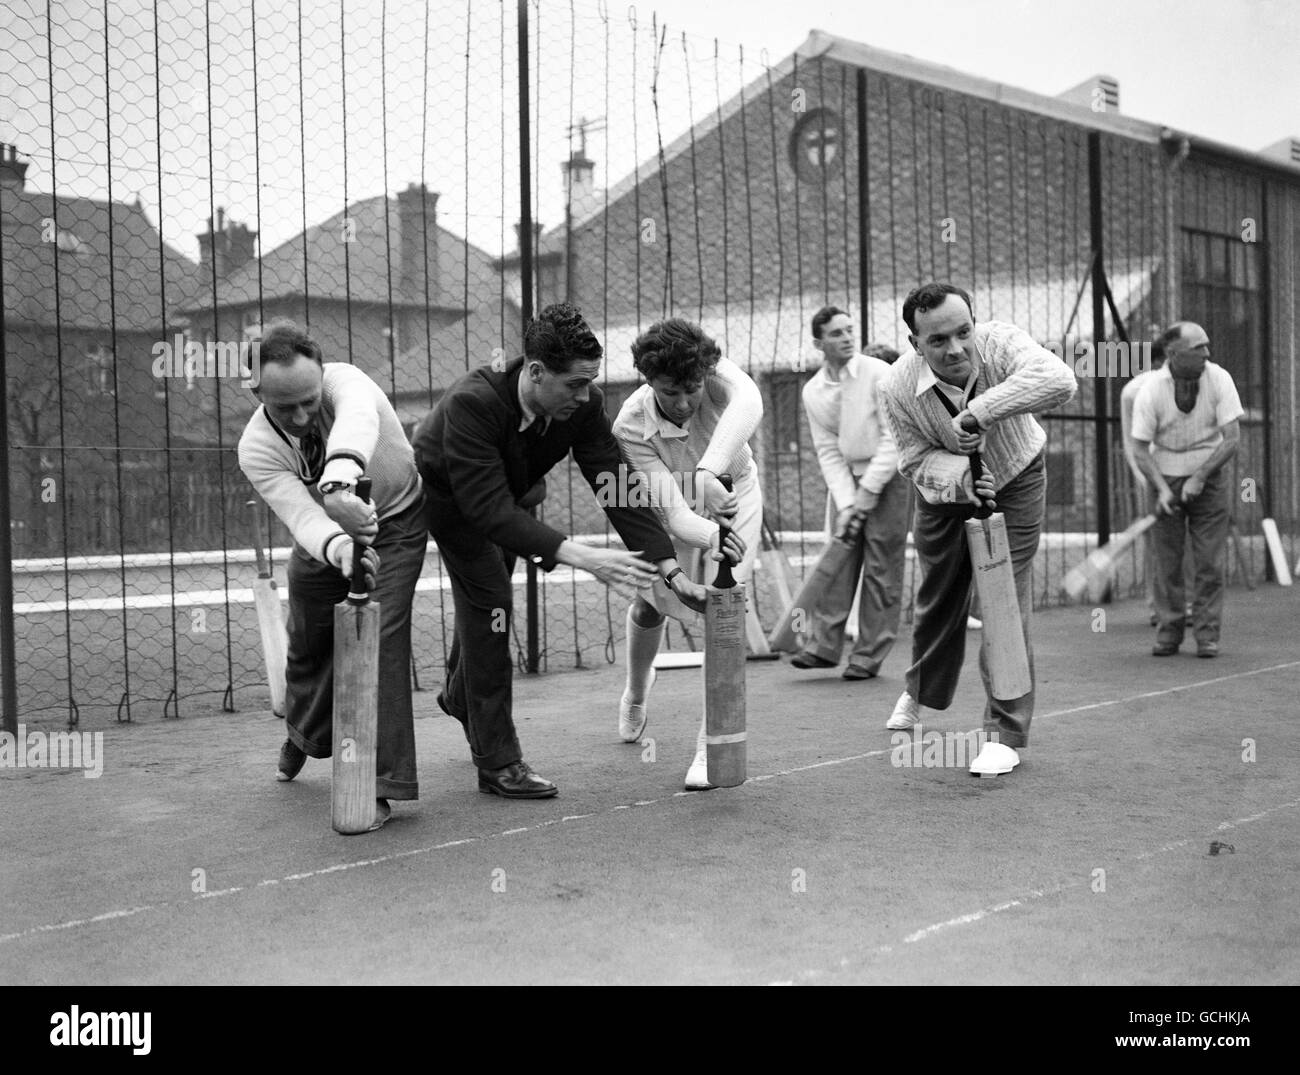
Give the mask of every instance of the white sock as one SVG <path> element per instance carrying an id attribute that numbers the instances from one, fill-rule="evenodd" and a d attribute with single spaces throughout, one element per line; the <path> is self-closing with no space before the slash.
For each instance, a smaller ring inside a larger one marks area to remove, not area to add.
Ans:
<path id="1" fill-rule="evenodd" d="M 658 653 L 666 621 L 654 627 L 645 627 L 637 624 L 633 618 L 633 607 L 629 607 L 627 618 L 627 639 L 626 643 L 627 677 L 624 700 L 630 704 L 637 705 L 645 704 L 654 658 Z"/>

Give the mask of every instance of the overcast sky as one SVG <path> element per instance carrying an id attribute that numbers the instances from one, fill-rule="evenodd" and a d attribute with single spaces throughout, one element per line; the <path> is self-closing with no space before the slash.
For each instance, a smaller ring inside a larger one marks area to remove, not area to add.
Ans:
<path id="1" fill-rule="evenodd" d="M 5 0 L 0 9 L 0 141 L 13 142 L 31 159 L 30 186 L 90 197 L 140 200 L 172 244 L 196 257 L 198 232 L 214 206 L 260 230 L 265 252 L 362 198 L 395 193 L 421 178 L 439 194 L 439 223 L 494 253 L 514 247 L 518 215 L 515 3 L 504 0 L 310 0 L 290 0 L 256 0 L 256 21 L 251 0 L 160 0 L 156 33 L 153 0 L 109 0 L 106 51 L 104 0 L 54 0 L 49 26 L 45 0 Z M 1051 96 L 1101 72 L 1119 79 L 1122 113 L 1254 151 L 1300 131 L 1300 0 L 1034 0 L 853 0 L 662 0 L 636 8 L 598 0 L 536 0 L 531 9 L 536 214 L 549 228 L 564 219 L 559 164 L 569 154 L 569 129 L 580 117 L 607 117 L 588 142 L 599 187 L 654 164 L 658 139 L 666 144 L 736 93 L 760 91 L 766 74 L 817 29 Z M 51 131 L 47 34 L 54 41 L 54 119 Z"/>
<path id="2" fill-rule="evenodd" d="M 696 34 L 768 50 L 773 62 L 791 52 L 813 28 L 1052 96 L 1100 72 L 1120 81 L 1122 113 L 1253 150 L 1300 133 L 1300 4 L 1294 0 L 926 0 L 922 3 L 893 0 L 657 0 L 653 7 L 668 24 Z"/>

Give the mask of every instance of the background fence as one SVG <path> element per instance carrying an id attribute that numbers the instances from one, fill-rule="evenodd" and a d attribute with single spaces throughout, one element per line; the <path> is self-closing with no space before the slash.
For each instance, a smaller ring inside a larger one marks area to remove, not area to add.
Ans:
<path id="1" fill-rule="evenodd" d="M 1248 407 L 1237 461 L 1239 577 L 1264 577 L 1259 518 L 1277 517 L 1296 556 L 1295 251 L 1299 197 L 1295 175 L 1197 152 L 1113 113 L 1104 84 L 1082 105 L 992 91 L 987 84 L 817 33 L 788 57 L 758 55 L 593 2 L 447 5 L 256 0 L 232 4 L 20 1 L 0 22 L 0 98 L 12 102 L 0 132 L 0 202 L 6 440 L 16 662 L 1 673 L 27 722 L 144 719 L 266 704 L 251 586 L 251 493 L 233 449 L 256 402 L 238 373 L 239 347 L 275 318 L 291 317 L 321 341 L 328 360 L 352 361 L 378 380 L 411 428 L 462 371 L 518 352 L 525 299 L 521 220 L 534 221 L 529 262 L 534 304 L 574 300 L 607 346 L 603 384 L 611 416 L 635 385 L 628 344 L 655 319 L 672 313 L 697 319 L 762 386 L 768 411 L 756 440 L 770 519 L 796 564 L 818 550 L 826 497 L 798 394 L 819 359 L 808 338 L 811 313 L 831 301 L 855 315 L 862 340 L 907 349 L 900 300 L 919 281 L 948 277 L 972 291 L 977 317 L 1014 321 L 1081 369 L 1077 398 L 1041 419 L 1048 433 L 1049 503 L 1036 597 L 1054 603 L 1061 573 L 1140 508 L 1119 449 L 1118 396 L 1131 368 L 1090 371 L 1094 342 L 1138 343 L 1178 316 L 1202 320 Z M 617 659 L 625 610 L 601 585 L 562 569 L 538 582 L 540 669 L 554 671 Z M 450 600 L 436 550 L 431 550 L 415 608 L 417 679 L 435 684 L 449 644 Z M 596 502 L 573 469 L 555 474 L 541 515 L 559 530 L 610 540 Z M 780 610 L 761 575 L 756 596 L 767 624 Z M 1118 590 L 1140 593 L 1144 575 L 1135 558 Z M 272 543 L 282 550 L 289 537 L 272 518 Z M 529 122 L 521 161 L 521 100 Z"/>

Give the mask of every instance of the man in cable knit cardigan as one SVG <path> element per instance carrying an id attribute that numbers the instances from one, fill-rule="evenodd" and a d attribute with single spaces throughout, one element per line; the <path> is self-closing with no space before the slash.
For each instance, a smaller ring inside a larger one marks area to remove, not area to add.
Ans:
<path id="1" fill-rule="evenodd" d="M 309 757 L 326 758 L 332 754 L 333 608 L 348 593 L 354 542 L 367 546 L 366 566 L 373 579 L 370 594 L 380 604 L 379 715 L 376 765 L 379 825 L 391 816 L 387 800 L 418 798 L 410 675 L 412 600 L 427 546 L 422 487 L 411 447 L 389 400 L 376 383 L 351 364 L 323 361 L 319 345 L 292 325 L 273 326 L 259 343 L 260 382 L 254 390 L 261 401 L 242 434 L 238 449 L 239 464 L 252 485 L 291 532 L 295 543 L 288 568 L 289 609 L 286 714 L 287 739 L 281 750 L 278 779 L 292 781 Z M 353 490 L 362 474 L 372 480 L 371 502 L 360 501 Z"/>
<path id="2" fill-rule="evenodd" d="M 975 324 L 970 295 L 950 283 L 929 283 L 910 292 L 902 307 L 912 349 L 893 365 L 884 383 L 885 405 L 899 451 L 899 471 L 913 481 L 919 495 L 913 529 L 916 551 L 924 576 L 916 596 L 912 663 L 905 676 L 906 687 L 886 725 L 891 730 L 907 729 L 920 722 L 922 706 L 944 711 L 952 702 L 964 657 L 966 620 L 971 597 L 972 574 L 964 526 L 982 500 L 1004 514 L 1032 679 L 1033 659 L 1030 641 L 1032 569 L 1045 509 L 1044 447 L 1047 436 L 1032 414 L 1066 403 L 1076 392 L 1075 376 L 1064 362 L 1015 326 L 997 321 Z M 995 776 L 1009 772 L 1020 762 L 1018 751 L 1027 744 L 1035 691 L 1011 701 L 994 700 L 982 651 L 979 665 L 988 697 L 984 715 L 985 744 L 971 766 L 971 774 Z M 979 451 L 985 472 L 979 482 L 972 482 L 969 455 Z"/>

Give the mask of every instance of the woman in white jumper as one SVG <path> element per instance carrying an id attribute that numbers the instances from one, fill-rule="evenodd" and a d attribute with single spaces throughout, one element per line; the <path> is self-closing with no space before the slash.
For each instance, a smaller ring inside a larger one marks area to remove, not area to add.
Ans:
<path id="1" fill-rule="evenodd" d="M 761 537 L 762 499 L 755 460 L 748 444 L 763 415 L 763 403 L 757 384 L 734 363 L 724 358 L 714 341 L 693 323 L 675 318 L 654 324 L 632 344 L 633 363 L 647 382 L 627 398 L 614 425 L 614 433 L 633 471 L 619 484 L 620 495 L 648 498 L 673 540 L 682 573 L 693 583 L 712 582 L 724 552 L 735 566 L 733 574 L 739 584 L 749 581 Z M 702 627 L 701 618 L 682 603 L 674 589 L 676 571 L 638 594 L 627 614 L 627 685 L 620 704 L 619 731 L 624 742 L 637 742 L 646 729 L 648 694 L 654 678 L 653 667 L 667 616 Z M 685 780 L 686 789 L 708 789 L 703 716 L 693 759 Z M 719 550 L 719 521 L 725 519 L 733 533 Z M 728 493 L 719 479 L 730 474 L 734 489 Z"/>

